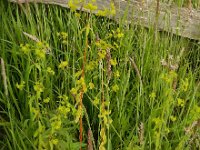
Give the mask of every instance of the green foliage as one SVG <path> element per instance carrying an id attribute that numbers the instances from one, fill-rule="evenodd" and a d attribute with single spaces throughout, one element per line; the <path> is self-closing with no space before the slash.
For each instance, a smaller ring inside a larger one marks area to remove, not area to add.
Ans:
<path id="1" fill-rule="evenodd" d="M 111 10 L 106 10 L 95 16 L 88 13 L 83 13 L 54 6 L 48 6 L 40 4 L 30 6 L 11 4 L 4 0 L 0 2 L 0 57 L 4 60 L 6 77 L 8 86 L 8 95 L 5 94 L 5 85 L 0 83 L 0 147 L 5 150 L 10 149 L 14 150 L 25 149 L 42 149 L 75 150 L 87 147 L 88 139 L 92 139 L 93 148 L 102 150 L 121 149 L 178 149 L 199 148 L 199 123 L 200 109 L 199 78 L 200 72 L 199 53 L 200 47 L 196 41 L 192 41 L 166 33 L 156 31 L 153 27 L 149 29 L 133 25 L 125 26 L 121 23 L 117 24 L 110 20 L 102 17 L 105 12 L 114 15 L 115 9 L 111 3 Z M 79 142 L 79 118 L 83 116 L 83 144 Z M 92 11 L 97 10 L 94 2 L 85 6 Z M 79 105 L 82 94 L 83 108 Z M 71 8 L 77 6 L 71 2 Z M 84 64 L 84 55 L 86 55 L 86 63 Z M 4 82 L 2 76 L 0 82 Z M 92 131 L 92 136 L 88 131 Z"/>

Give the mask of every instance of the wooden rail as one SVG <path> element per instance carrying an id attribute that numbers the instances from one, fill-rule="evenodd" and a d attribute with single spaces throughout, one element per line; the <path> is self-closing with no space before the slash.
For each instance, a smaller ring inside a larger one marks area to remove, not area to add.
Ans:
<path id="1" fill-rule="evenodd" d="M 191 39 L 200 40 L 200 10 L 191 9 L 187 8 L 180 8 L 174 5 L 170 5 L 165 3 L 160 3 L 158 9 L 158 6 L 156 2 L 156 0 L 149 0 L 146 3 L 147 0 L 96 0 L 95 6 L 96 5 L 97 6 L 97 10 L 93 11 L 92 12 L 97 14 L 99 10 L 101 10 L 110 9 L 110 5 L 113 1 L 116 9 L 116 14 L 115 16 L 111 16 L 107 15 L 107 17 L 117 20 L 117 21 L 125 15 L 123 14 L 127 14 L 126 22 L 131 23 L 138 24 L 143 26 L 148 27 L 156 26 L 158 30 L 169 32 L 173 32 L 172 33 L 180 36 L 189 38 Z M 69 8 L 69 0 L 10 0 L 8 1 L 22 3 L 28 2 L 32 2 L 48 4 L 60 5 L 60 6 Z M 80 10 L 89 12 L 89 10 L 84 7 L 83 6 L 82 8 L 83 4 L 79 4 L 76 10 Z M 86 0 L 85 4 L 86 3 L 90 0 Z"/>

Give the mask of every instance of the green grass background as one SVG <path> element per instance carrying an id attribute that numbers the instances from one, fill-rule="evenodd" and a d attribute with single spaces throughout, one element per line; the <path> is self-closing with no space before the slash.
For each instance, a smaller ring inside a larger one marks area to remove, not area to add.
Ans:
<path id="1" fill-rule="evenodd" d="M 80 12 L 78 14 L 67 9 L 56 6 L 46 5 L 33 5 L 20 7 L 16 4 L 11 4 L 4 0 L 0 0 L 0 57 L 4 60 L 8 87 L 8 95 L 6 95 L 2 77 L 0 80 L 0 123 L 0 146 L 2 150 L 43 149 L 76 150 L 80 148 L 79 137 L 79 122 L 75 122 L 78 108 L 74 95 L 70 92 L 72 88 L 78 88 L 82 84 L 78 82 L 77 72 L 82 70 L 84 50 L 88 40 L 86 67 L 91 68 L 91 63 L 96 62 L 93 68 L 85 71 L 85 83 L 88 88 L 83 97 L 84 108 L 83 113 L 83 141 L 82 148 L 87 150 L 88 128 L 92 131 L 94 138 L 93 143 L 94 149 L 98 149 L 102 143 L 102 128 L 106 128 L 105 137 L 106 135 L 105 149 L 110 150 L 123 149 L 127 150 L 144 149 L 181 149 L 196 149 L 200 147 L 199 138 L 200 94 L 199 90 L 200 60 L 200 46 L 198 42 L 163 32 L 157 32 L 152 28 L 148 29 L 134 25 L 124 26 L 122 23 L 118 24 L 108 19 Z M 35 51 L 40 48 L 36 42 L 25 36 L 23 32 L 34 35 L 44 43 L 47 42 L 52 51 L 43 58 L 38 57 Z M 110 47 L 111 58 L 117 60 L 117 64 L 112 66 L 112 75 L 110 80 L 108 74 L 108 61 L 106 57 L 99 61 L 99 49 L 106 49 Z M 172 71 L 160 63 L 163 58 L 168 64 L 179 64 L 178 70 Z M 106 110 L 112 113 L 103 116 L 103 118 L 97 116 L 102 112 L 103 105 L 102 98 L 106 103 Z M 21 44 L 29 44 L 30 54 L 23 53 Z M 96 44 L 98 37 L 106 43 L 99 48 Z M 62 61 L 68 61 L 68 66 L 62 70 L 59 66 Z M 43 84 L 36 89 L 41 88 L 43 92 L 38 92 L 34 87 L 38 82 Z M 23 89 L 19 90 L 16 85 L 23 81 L 25 83 Z M 140 73 L 140 79 L 130 57 L 134 60 Z M 66 32 L 68 36 L 64 39 L 56 33 Z M 121 39 L 115 37 L 119 30 L 124 35 Z M 112 119 L 112 123 L 106 123 L 104 118 Z M 48 66 L 54 71 L 54 75 L 48 72 Z M 94 89 L 88 89 L 91 81 L 94 85 Z M 193 1 L 197 9 L 199 5 L 199 1 Z M 95 106 L 94 102 L 98 98 L 101 102 Z M 45 103 L 45 98 L 49 98 L 49 102 Z M 186 4 L 184 0 L 177 3 Z M 88 25 L 91 26 L 87 35 Z M 114 74 L 119 71 L 119 77 Z M 173 88 L 176 80 L 177 86 Z M 71 109 L 66 114 L 66 109 Z"/>

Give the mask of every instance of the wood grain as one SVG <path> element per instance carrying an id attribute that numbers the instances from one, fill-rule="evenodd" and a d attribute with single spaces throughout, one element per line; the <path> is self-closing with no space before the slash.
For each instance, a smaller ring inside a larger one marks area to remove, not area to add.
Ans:
<path id="1" fill-rule="evenodd" d="M 147 0 L 149 1 L 143 0 L 96 0 L 96 4 L 98 8 L 97 10 L 92 12 L 93 13 L 98 13 L 99 10 L 109 9 L 111 4 L 109 3 L 114 2 L 116 9 L 116 15 L 114 16 L 106 16 L 117 21 L 125 15 L 123 14 L 128 14 L 127 16 L 126 23 L 132 23 L 141 25 L 149 28 L 156 25 L 157 29 L 162 31 L 171 32 L 174 34 L 184 37 L 190 38 L 191 39 L 200 40 L 200 10 L 189 9 L 187 8 L 180 8 L 174 5 L 169 5 L 165 3 L 160 3 L 159 6 L 159 11 L 157 15 L 156 11 L 156 7 L 157 5 L 155 0 Z M 69 8 L 68 4 L 69 0 L 9 0 L 12 2 L 16 2 L 20 3 L 31 2 L 49 4 L 59 5 L 60 6 Z M 80 10 L 89 12 L 90 11 L 86 9 L 81 7 L 83 3 L 77 7 L 77 10 Z M 85 0 L 85 4 L 89 0 Z"/>

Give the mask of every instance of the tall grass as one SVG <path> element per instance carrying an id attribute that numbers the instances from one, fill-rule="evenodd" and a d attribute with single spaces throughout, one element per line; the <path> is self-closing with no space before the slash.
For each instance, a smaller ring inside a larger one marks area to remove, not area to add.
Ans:
<path id="1" fill-rule="evenodd" d="M 190 4 L 193 8 L 197 8 L 198 9 L 200 5 L 200 2 L 197 0 L 164 0 L 162 1 L 170 4 L 174 4 L 173 3 L 181 7 L 190 7 Z"/>
<path id="2" fill-rule="evenodd" d="M 21 6 L 8 3 L 4 0 L 0 2 L 0 21 L 0 57 L 4 61 L 5 73 L 6 79 L 0 77 L 1 84 L 6 80 L 7 86 L 0 84 L 0 128 L 1 138 L 0 145 L 2 149 L 10 149 L 14 150 L 25 149 L 67 149 L 71 150 L 82 149 L 108 149 L 124 149 L 128 150 L 139 149 L 199 149 L 199 122 L 200 110 L 199 77 L 200 73 L 199 54 L 200 47 L 197 42 L 172 35 L 168 33 L 157 32 L 153 29 L 147 29 L 139 26 L 131 25 L 117 24 L 113 21 L 99 16 L 95 16 L 87 13 L 75 12 L 55 6 L 45 5 L 28 5 Z M 83 140 L 81 145 L 79 138 L 81 129 L 83 129 Z M 32 37 L 23 34 L 23 32 L 29 33 Z M 79 125 L 82 117 L 82 126 Z"/>

